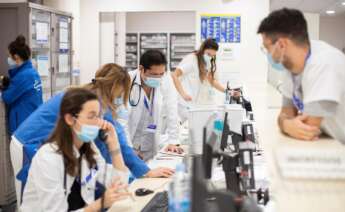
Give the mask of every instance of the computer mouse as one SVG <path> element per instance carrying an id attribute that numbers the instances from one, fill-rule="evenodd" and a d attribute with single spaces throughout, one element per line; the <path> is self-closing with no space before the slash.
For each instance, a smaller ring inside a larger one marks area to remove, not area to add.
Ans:
<path id="1" fill-rule="evenodd" d="M 149 189 L 144 188 L 140 188 L 135 191 L 136 196 L 144 196 L 150 194 L 155 192 Z"/>

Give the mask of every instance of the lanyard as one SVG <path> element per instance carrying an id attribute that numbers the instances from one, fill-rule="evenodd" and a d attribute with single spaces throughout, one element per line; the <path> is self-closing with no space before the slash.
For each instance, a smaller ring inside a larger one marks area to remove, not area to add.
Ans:
<path id="1" fill-rule="evenodd" d="M 302 96 L 301 99 L 297 94 L 298 87 L 297 87 L 296 83 L 296 79 L 293 75 L 292 77 L 293 83 L 293 93 L 292 100 L 294 105 L 297 109 L 299 113 L 303 113 L 304 111 L 304 104 L 302 100 Z M 311 50 L 309 49 L 307 56 L 306 55 L 304 66 L 306 66 L 306 64 L 308 61 L 311 55 Z"/>
<path id="2" fill-rule="evenodd" d="M 145 95 L 144 97 L 144 105 L 145 107 L 148 111 L 151 117 L 153 116 L 154 99 L 155 96 L 154 88 L 152 92 L 151 104 L 150 107 L 148 101 L 146 97 Z"/>
<path id="3" fill-rule="evenodd" d="M 293 97 L 292 99 L 293 103 L 297 109 L 299 113 L 303 113 L 304 111 L 304 104 L 302 100 L 301 100 L 294 92 Z"/>
<path id="4" fill-rule="evenodd" d="M 86 178 L 82 180 L 80 179 L 79 178 L 81 186 L 85 186 L 95 175 L 96 177 L 97 169 L 98 171 L 97 166 L 94 170 L 94 168 L 91 169 L 89 174 L 85 177 Z"/>

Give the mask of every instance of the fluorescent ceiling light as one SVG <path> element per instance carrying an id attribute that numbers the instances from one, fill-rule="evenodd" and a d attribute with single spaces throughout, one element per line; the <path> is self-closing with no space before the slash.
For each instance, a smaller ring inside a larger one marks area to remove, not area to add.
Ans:
<path id="1" fill-rule="evenodd" d="M 345 2 L 342 2 L 342 5 L 345 6 Z"/>
<path id="2" fill-rule="evenodd" d="M 326 13 L 330 15 L 333 14 L 335 14 L 335 11 L 333 10 L 327 10 Z"/>

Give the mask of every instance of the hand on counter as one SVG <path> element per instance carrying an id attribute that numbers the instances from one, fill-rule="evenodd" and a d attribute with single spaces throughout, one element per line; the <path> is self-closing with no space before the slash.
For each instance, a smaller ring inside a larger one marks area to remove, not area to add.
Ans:
<path id="1" fill-rule="evenodd" d="M 174 173 L 175 171 L 173 169 L 161 167 L 160 168 L 152 169 L 145 175 L 145 177 L 154 178 L 162 178 L 160 177 L 166 178 L 171 177 Z"/>
<path id="2" fill-rule="evenodd" d="M 171 152 L 175 153 L 180 154 L 184 153 L 183 147 L 182 149 L 179 145 L 170 144 L 163 150 L 167 152 Z"/>
<path id="3" fill-rule="evenodd" d="M 321 133 L 320 129 L 317 127 L 306 124 L 304 122 L 308 117 L 305 115 L 301 115 L 291 119 L 285 119 L 283 123 L 283 132 L 294 138 L 309 141 L 317 140 L 319 136 Z"/>

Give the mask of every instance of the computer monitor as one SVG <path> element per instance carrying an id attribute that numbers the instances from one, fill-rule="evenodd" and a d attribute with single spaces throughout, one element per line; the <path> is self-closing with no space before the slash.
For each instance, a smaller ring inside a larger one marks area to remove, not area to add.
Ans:
<path id="1" fill-rule="evenodd" d="M 189 109 L 189 114 L 188 119 L 189 131 L 192 132 L 194 136 L 192 140 L 190 136 L 190 140 L 191 152 L 193 154 L 202 154 L 203 144 L 203 130 L 205 126 L 209 129 L 213 127 L 210 121 L 210 117 L 214 117 L 217 113 L 219 118 L 224 119 L 225 113 L 229 113 L 228 114 L 227 122 L 233 132 L 242 135 L 242 123 L 245 118 L 246 114 L 245 110 L 239 105 L 195 105 Z"/>
<path id="2" fill-rule="evenodd" d="M 195 155 L 192 159 L 192 168 L 191 189 L 192 187 L 191 196 L 191 212 L 221 212 L 225 211 L 230 212 L 237 212 L 237 207 L 235 201 L 236 195 L 229 191 L 224 192 L 220 191 L 209 191 L 207 188 L 207 183 L 203 175 L 204 171 L 204 167 L 203 160 L 201 155 Z"/>
<path id="3" fill-rule="evenodd" d="M 231 131 L 228 122 L 228 112 L 226 112 L 224 118 L 221 122 L 217 119 L 210 118 L 210 122 L 219 126 L 214 126 L 214 128 L 207 126 L 212 124 L 208 123 L 205 127 L 203 131 L 203 152 L 202 156 L 204 165 L 205 177 L 207 179 L 211 179 L 212 175 L 212 167 L 213 159 L 223 156 L 222 162 L 223 164 L 223 168 L 226 174 L 227 180 L 229 183 L 238 178 L 236 171 L 238 159 L 237 155 L 229 156 L 234 153 L 238 154 L 239 150 L 239 145 L 242 140 L 242 135 L 235 133 Z M 232 151 L 224 150 L 227 145 L 228 137 L 231 136 L 233 142 L 236 140 L 235 148 Z M 228 189 L 234 189 L 234 184 L 230 185 L 231 184 L 227 185 Z M 219 131 L 222 131 L 221 140 L 219 137 Z M 227 175 L 231 172 L 231 173 L 228 177 Z"/>
<path id="4" fill-rule="evenodd" d="M 215 155 L 214 153 L 215 145 L 214 146 L 216 139 L 217 141 L 217 135 L 212 131 L 207 130 L 206 126 L 204 129 L 203 142 L 203 152 L 202 156 L 204 168 L 204 173 L 206 174 L 203 176 L 207 179 L 211 179 L 212 175 L 212 165 L 213 159 Z"/>
<path id="5" fill-rule="evenodd" d="M 206 182 L 204 176 L 204 168 L 203 159 L 201 155 L 194 155 L 192 159 L 192 169 L 191 186 L 192 190 L 191 191 L 191 212 L 207 212 L 206 208 L 205 201 L 207 198 L 207 191 Z"/>

